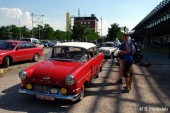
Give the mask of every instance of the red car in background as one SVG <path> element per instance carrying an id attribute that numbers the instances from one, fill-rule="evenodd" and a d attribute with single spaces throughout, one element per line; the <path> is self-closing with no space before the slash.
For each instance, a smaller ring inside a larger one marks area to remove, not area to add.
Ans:
<path id="1" fill-rule="evenodd" d="M 84 90 L 86 86 L 90 83 L 92 79 L 98 76 L 99 72 L 103 71 L 102 70 L 102 65 L 104 60 L 104 56 L 103 53 L 99 53 L 96 45 L 92 43 L 80 42 L 64 42 L 66 43 L 61 43 L 54 46 L 52 52 L 51 58 L 48 59 L 41 62 L 37 63 L 34 65 L 24 69 L 19 73 L 19 76 L 21 80 L 21 85 L 19 91 L 20 93 L 25 94 L 29 94 L 34 96 L 39 99 L 51 100 L 60 99 L 64 99 L 74 101 L 83 99 L 84 95 Z"/>
<path id="2" fill-rule="evenodd" d="M 23 41 L 11 40 L 4 40 L 2 41 L 1 39 L 0 44 L 0 63 L 2 66 L 2 67 L 6 68 L 14 62 L 22 61 L 27 60 L 32 60 L 36 62 L 37 62 L 42 55 L 42 48 L 30 42 Z"/>

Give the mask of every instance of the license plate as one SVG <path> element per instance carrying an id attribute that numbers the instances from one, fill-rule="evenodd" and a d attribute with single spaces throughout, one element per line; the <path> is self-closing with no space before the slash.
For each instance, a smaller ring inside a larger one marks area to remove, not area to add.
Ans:
<path id="1" fill-rule="evenodd" d="M 56 99 L 54 97 L 50 96 L 40 95 L 36 95 L 36 98 L 46 100 L 54 101 Z"/>

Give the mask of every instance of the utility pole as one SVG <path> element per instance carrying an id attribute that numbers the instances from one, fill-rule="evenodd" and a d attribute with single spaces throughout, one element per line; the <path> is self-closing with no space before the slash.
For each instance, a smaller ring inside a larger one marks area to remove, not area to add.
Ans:
<path id="1" fill-rule="evenodd" d="M 19 37 L 21 41 L 21 31 L 20 22 L 20 18 L 16 20 L 19 21 L 19 34 L 20 36 Z"/>
<path id="2" fill-rule="evenodd" d="M 20 39 L 21 41 L 21 32 L 20 21 L 20 17 L 19 20 L 19 29 Z"/>
<path id="3" fill-rule="evenodd" d="M 100 19 L 101 19 L 101 37 L 102 35 L 102 15 Z"/>
<path id="4" fill-rule="evenodd" d="M 44 15 L 36 15 L 32 13 L 31 15 L 32 17 L 32 38 L 33 36 L 33 28 L 34 24 L 39 25 L 39 24 L 42 25 L 43 29 L 44 28 L 43 23 L 43 19 Z M 40 39 L 40 27 L 39 29 L 39 41 Z"/>

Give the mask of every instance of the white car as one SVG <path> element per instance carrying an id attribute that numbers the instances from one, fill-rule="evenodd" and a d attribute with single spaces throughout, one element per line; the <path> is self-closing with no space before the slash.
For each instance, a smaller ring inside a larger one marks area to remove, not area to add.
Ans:
<path id="1" fill-rule="evenodd" d="M 101 51 L 103 53 L 105 57 L 108 57 L 112 58 L 116 56 L 117 56 L 118 52 L 118 48 L 114 46 L 114 42 L 107 42 L 103 44 L 102 44 L 100 48 L 98 49 L 100 53 Z"/>
<path id="2" fill-rule="evenodd" d="M 28 41 L 33 43 L 39 46 L 40 48 L 41 46 L 43 50 L 44 46 L 38 39 L 34 38 L 21 38 L 22 41 Z"/>

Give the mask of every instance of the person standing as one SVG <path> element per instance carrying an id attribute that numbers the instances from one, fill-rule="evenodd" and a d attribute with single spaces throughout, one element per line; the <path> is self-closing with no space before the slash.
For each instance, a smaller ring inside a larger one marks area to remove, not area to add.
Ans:
<path id="1" fill-rule="evenodd" d="M 132 77 L 132 71 L 133 57 L 133 53 L 134 55 L 132 48 L 133 50 L 133 44 L 128 40 L 129 34 L 123 34 L 123 39 L 125 43 L 125 50 L 120 50 L 122 51 L 118 52 L 124 56 L 124 67 L 123 76 L 125 79 L 125 83 L 126 85 L 122 91 L 122 93 L 129 93 L 130 89 L 131 89 Z"/>
<path id="2" fill-rule="evenodd" d="M 118 54 L 119 61 L 120 67 L 119 65 L 120 69 L 119 73 L 120 71 L 119 76 L 119 81 L 118 79 L 116 83 L 121 84 L 123 83 L 122 77 L 123 79 L 124 66 L 124 56 L 122 54 Z M 125 42 L 123 42 L 120 46 L 119 50 L 121 51 L 122 49 L 122 52 L 125 48 Z"/>

